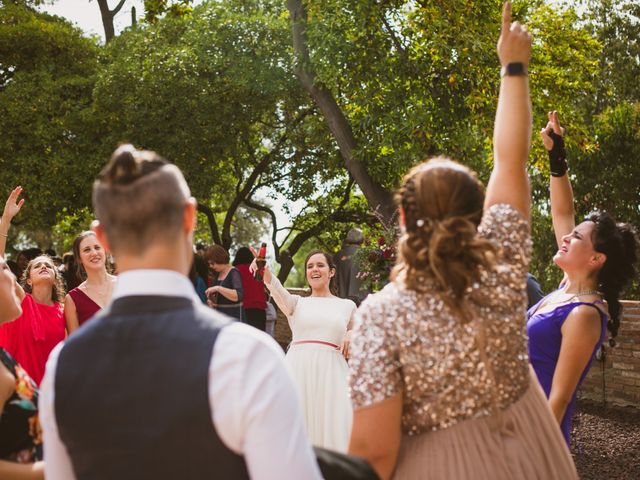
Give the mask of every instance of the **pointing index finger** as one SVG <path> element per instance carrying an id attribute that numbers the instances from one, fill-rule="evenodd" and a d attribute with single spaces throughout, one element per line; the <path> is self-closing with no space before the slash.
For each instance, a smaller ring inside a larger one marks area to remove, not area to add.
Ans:
<path id="1" fill-rule="evenodd" d="M 510 29 L 511 21 L 511 3 L 507 0 L 504 4 L 503 8 L 502 17 L 502 31 L 507 33 Z"/>

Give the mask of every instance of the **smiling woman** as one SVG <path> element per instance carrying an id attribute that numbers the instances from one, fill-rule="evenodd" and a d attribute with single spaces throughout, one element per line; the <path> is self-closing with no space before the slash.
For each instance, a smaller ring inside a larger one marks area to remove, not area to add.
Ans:
<path id="1" fill-rule="evenodd" d="M 65 324 L 61 302 L 64 295 L 59 275 L 52 260 L 44 254 L 30 261 L 22 276 L 22 285 L 17 285 L 17 294 L 23 310 L 22 315 L 13 322 L 0 326 L 0 346 L 6 349 L 25 370 L 38 385 L 44 374 L 46 362 L 52 349 L 65 338 Z M 0 255 L 4 256 L 7 234 L 11 220 L 20 210 L 25 200 L 17 200 L 23 189 L 18 186 L 10 194 L 5 205 L 0 226 Z"/>
<path id="2" fill-rule="evenodd" d="M 73 244 L 73 251 L 75 262 L 78 267 L 78 275 L 85 280 L 77 287 L 69 291 L 65 299 L 64 312 L 67 329 L 70 334 L 104 307 L 110 302 L 116 280 L 115 276 L 108 274 L 106 267 L 106 253 L 103 247 L 97 239 L 95 233 L 91 231 L 84 231 L 77 236 Z"/>
<path id="3" fill-rule="evenodd" d="M 336 269 L 331 256 L 321 251 L 314 251 L 309 254 L 305 261 L 306 279 L 311 288 L 311 296 L 305 297 L 290 294 L 275 276 L 265 267 L 263 279 L 278 306 L 287 317 L 293 338 L 286 355 L 286 363 L 293 376 L 301 401 L 307 434 L 314 445 L 346 453 L 351 428 L 352 418 L 351 404 L 348 393 L 348 370 L 349 342 L 351 321 L 357 307 L 353 301 L 334 296 Z M 258 268 L 255 259 L 251 266 L 252 272 Z"/>
<path id="4" fill-rule="evenodd" d="M 612 338 L 617 334 L 621 309 L 619 296 L 623 288 L 636 274 L 638 242 L 631 225 L 615 222 L 609 214 L 597 212 L 587 217 L 585 221 L 575 226 L 572 188 L 569 178 L 563 139 L 564 129 L 559 122 L 556 111 L 549 113 L 549 122 L 540 134 L 550 156 L 552 220 L 559 249 L 552 260 L 566 274 L 562 287 L 548 295 L 530 309 L 527 329 L 529 340 L 529 355 L 539 381 L 549 400 L 549 405 L 562 429 L 566 442 L 570 443 L 571 425 L 577 390 L 588 372 L 595 354 L 602 344 L 608 327 Z"/>

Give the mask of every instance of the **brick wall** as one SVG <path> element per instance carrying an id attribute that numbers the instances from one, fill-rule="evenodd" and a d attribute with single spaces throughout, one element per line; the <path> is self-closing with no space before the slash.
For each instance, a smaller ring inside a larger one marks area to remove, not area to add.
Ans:
<path id="1" fill-rule="evenodd" d="M 605 342 L 606 354 L 604 365 L 604 374 L 602 361 L 595 360 L 579 392 L 579 397 L 596 401 L 640 408 L 640 301 L 623 301 L 623 314 L 620 327 L 614 348 L 607 347 L 609 342 Z"/>

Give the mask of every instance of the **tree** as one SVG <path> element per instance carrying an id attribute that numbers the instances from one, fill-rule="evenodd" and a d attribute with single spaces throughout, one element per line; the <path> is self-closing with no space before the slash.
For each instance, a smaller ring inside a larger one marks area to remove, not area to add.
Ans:
<path id="1" fill-rule="evenodd" d="M 19 4 L 6 3 L 0 10 L 0 128 L 3 134 L 0 138 L 0 181 L 3 199 L 15 185 L 22 185 L 25 190 L 26 203 L 21 214 L 21 230 L 27 230 L 35 237 L 42 238 L 44 233 L 50 235 L 51 226 L 55 223 L 57 213 L 64 208 L 79 208 L 89 204 L 90 190 L 87 186 L 100 168 L 94 155 L 94 142 L 98 133 L 92 129 L 91 110 L 91 96 L 98 63 L 98 47 L 93 40 L 83 37 L 82 32 L 60 18 L 50 16 Z"/>
<path id="2" fill-rule="evenodd" d="M 105 41 L 108 42 L 112 40 L 115 36 L 114 19 L 116 15 L 120 12 L 126 1 L 127 0 L 120 0 L 115 7 L 111 9 L 108 4 L 108 0 L 96 0 L 98 4 L 100 10 L 103 26 L 105 33 Z"/>
<path id="3" fill-rule="evenodd" d="M 199 6 L 192 15 L 163 17 L 154 24 L 123 33 L 107 46 L 107 65 L 100 74 L 94 94 L 98 125 L 103 134 L 104 156 L 119 142 L 126 141 L 160 152 L 182 169 L 209 223 L 213 241 L 229 248 L 234 242 L 234 228 L 240 208 L 247 207 L 274 215 L 260 199 L 276 188 L 290 200 L 309 199 L 305 215 L 294 226 L 297 234 L 290 237 L 285 248 L 292 256 L 305 240 L 330 228 L 324 216 L 339 210 L 341 219 L 351 196 L 342 201 L 348 179 L 314 107 L 310 104 L 290 71 L 287 23 L 277 2 L 259 2 L 239 5 L 231 2 Z M 276 258 L 287 263 L 289 256 L 280 254 L 279 244 L 276 248 Z M 281 271 L 285 278 L 290 268 L 284 265 Z"/>

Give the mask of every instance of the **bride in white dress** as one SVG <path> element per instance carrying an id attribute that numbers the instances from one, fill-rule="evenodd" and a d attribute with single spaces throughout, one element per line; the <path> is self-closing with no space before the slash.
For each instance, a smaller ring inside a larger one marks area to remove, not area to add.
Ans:
<path id="1" fill-rule="evenodd" d="M 293 337 L 285 359 L 293 376 L 302 404 L 307 432 L 312 444 L 341 452 L 347 451 L 352 421 L 352 409 L 348 387 L 348 365 L 344 357 L 348 358 L 349 332 L 356 306 L 353 301 L 339 298 L 332 293 L 331 284 L 336 271 L 330 256 L 323 252 L 312 252 L 305 261 L 306 278 L 311 288 L 311 296 L 306 297 L 290 294 L 282 285 L 278 279 L 265 268 L 263 279 L 276 303 L 287 317 Z M 251 266 L 253 272 L 257 268 L 255 262 Z"/>

